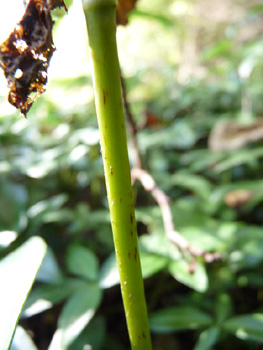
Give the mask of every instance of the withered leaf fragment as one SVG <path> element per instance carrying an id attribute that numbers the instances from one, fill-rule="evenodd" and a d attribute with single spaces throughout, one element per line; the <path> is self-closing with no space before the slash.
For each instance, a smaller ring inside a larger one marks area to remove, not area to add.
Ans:
<path id="1" fill-rule="evenodd" d="M 117 11 L 117 24 L 120 25 L 127 25 L 128 21 L 128 16 L 129 12 L 135 8 L 137 0 L 118 0 Z"/>
<path id="2" fill-rule="evenodd" d="M 29 0 L 23 16 L 20 22 L 16 25 L 14 30 L 10 35 L 7 40 L 0 45 L 0 66 L 3 70 L 8 83 L 9 90 L 8 101 L 17 108 L 20 109 L 21 113 L 26 117 L 27 113 L 35 100 L 45 91 L 45 86 L 47 82 L 47 71 L 51 57 L 55 49 L 52 37 L 52 32 L 53 22 L 51 16 L 51 11 L 57 7 L 63 7 L 67 11 L 65 4 L 63 0 Z"/>

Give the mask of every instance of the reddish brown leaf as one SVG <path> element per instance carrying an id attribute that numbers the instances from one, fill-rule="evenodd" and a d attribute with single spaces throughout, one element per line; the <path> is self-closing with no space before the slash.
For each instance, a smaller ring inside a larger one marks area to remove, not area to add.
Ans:
<path id="1" fill-rule="evenodd" d="M 52 32 L 53 22 L 51 16 L 51 11 L 57 7 L 63 7 L 67 11 L 66 7 L 63 0 L 30 0 L 26 6 L 25 13 L 20 22 L 16 25 L 14 30 L 10 35 L 7 40 L 0 45 L 0 66 L 3 70 L 8 83 L 9 91 L 8 101 L 17 108 L 18 108 L 25 117 L 33 103 L 45 90 L 45 86 L 47 82 L 47 71 L 51 57 L 55 49 L 52 37 Z"/>
<path id="2" fill-rule="evenodd" d="M 118 1 L 117 12 L 117 24 L 126 25 L 128 22 L 128 13 L 135 7 L 136 3 L 137 0 L 120 0 Z"/>

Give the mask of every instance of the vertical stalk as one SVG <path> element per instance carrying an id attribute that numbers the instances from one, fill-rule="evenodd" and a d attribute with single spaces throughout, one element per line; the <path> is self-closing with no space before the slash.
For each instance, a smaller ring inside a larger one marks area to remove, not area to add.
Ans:
<path id="1" fill-rule="evenodd" d="M 92 65 L 93 82 L 95 94 L 95 102 L 101 138 L 101 151 L 103 158 L 107 191 L 116 256 L 120 277 L 121 289 L 131 346 L 132 350 L 152 350 L 148 321 L 138 246 L 136 222 L 135 217 L 127 148 L 125 123 L 123 110 L 119 69 L 116 40 L 116 0 L 82 0 L 89 36 L 89 48 Z"/>

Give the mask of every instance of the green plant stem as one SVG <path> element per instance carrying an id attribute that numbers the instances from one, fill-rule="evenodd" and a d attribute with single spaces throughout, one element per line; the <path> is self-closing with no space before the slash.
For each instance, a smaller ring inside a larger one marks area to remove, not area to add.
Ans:
<path id="1" fill-rule="evenodd" d="M 86 18 L 89 37 L 89 47 L 92 64 L 93 82 L 94 87 L 96 108 L 101 138 L 101 151 L 103 158 L 107 191 L 116 256 L 120 277 L 121 289 L 129 335 L 132 349 L 141 350 L 152 350 L 148 321 L 137 239 L 137 233 L 127 148 L 125 123 L 122 102 L 120 76 L 116 40 L 116 0 L 83 0 L 83 5 Z"/>

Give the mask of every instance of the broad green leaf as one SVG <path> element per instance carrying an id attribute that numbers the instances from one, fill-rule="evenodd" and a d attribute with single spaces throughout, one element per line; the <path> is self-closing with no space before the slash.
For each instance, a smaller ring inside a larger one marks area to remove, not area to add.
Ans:
<path id="1" fill-rule="evenodd" d="M 38 270 L 46 252 L 46 243 L 39 237 L 32 237 L 20 247 L 5 258 L 0 263 L 0 279 L 1 283 L 0 314 L 0 350 L 7 350 L 13 335 L 14 330 L 18 321 L 22 308 L 36 276 Z"/>
<path id="2" fill-rule="evenodd" d="M 71 210 L 65 209 L 61 208 L 63 209 L 54 210 L 43 214 L 42 221 L 44 223 L 54 223 L 59 222 L 60 224 L 69 222 L 70 224 L 73 220 L 73 214 Z"/>
<path id="3" fill-rule="evenodd" d="M 262 239 L 262 227 L 253 225 L 241 225 L 243 226 L 239 226 L 239 228 L 237 232 L 236 231 L 236 236 L 238 237 L 236 240 L 237 245 L 242 247 L 243 245 L 248 243 L 251 240 L 258 240 Z"/>
<path id="4" fill-rule="evenodd" d="M 257 5 L 253 5 L 249 10 L 249 12 L 253 14 L 256 13 L 263 13 L 263 4 L 255 4 Z"/>
<path id="5" fill-rule="evenodd" d="M 243 149 L 238 151 L 232 152 L 230 152 L 229 156 L 220 162 L 214 167 L 214 171 L 218 173 L 220 173 L 229 169 L 245 164 L 249 165 L 254 164 L 254 162 L 258 160 L 258 158 L 262 157 L 263 155 L 263 147 L 258 147 L 260 148 L 252 149 Z"/>
<path id="6" fill-rule="evenodd" d="M 17 233 L 14 231 L 0 231 L 0 250 L 4 248 L 9 246 L 17 237 Z"/>
<path id="7" fill-rule="evenodd" d="M 187 149 L 193 146 L 197 140 L 197 136 L 194 129 L 187 120 L 182 120 L 182 119 L 177 122 L 171 125 L 171 127 L 167 129 L 160 129 L 157 134 L 155 131 L 144 130 L 138 134 L 139 143 L 143 151 L 148 148 L 164 146 L 169 147 L 175 147 L 181 149 Z M 181 135 L 185 135 L 182 139 Z"/>
<path id="8" fill-rule="evenodd" d="M 163 222 L 162 224 L 162 228 L 161 232 L 153 232 L 152 234 L 142 235 L 139 239 L 139 244 L 140 250 L 141 250 L 143 254 L 144 252 L 150 254 L 150 253 L 158 256 L 163 257 L 175 259 L 179 259 L 181 256 L 181 254 L 177 247 L 168 240 L 163 231 Z"/>
<path id="9" fill-rule="evenodd" d="M 105 289 L 107 288 L 111 288 L 111 287 L 120 283 L 120 280 L 117 265 L 116 258 L 114 254 L 111 254 L 106 260 L 103 264 L 100 271 L 100 279 L 99 277 L 100 282 L 99 283 L 100 287 Z"/>
<path id="10" fill-rule="evenodd" d="M 254 314 L 250 314 L 234 317 L 226 321 L 222 324 L 222 328 L 227 331 L 236 335 L 238 338 L 243 339 L 251 339 L 263 342 L 263 314 L 261 313 L 256 313 Z"/>
<path id="11" fill-rule="evenodd" d="M 142 17 L 147 19 L 156 21 L 166 27 L 173 27 L 175 24 L 175 22 L 168 17 L 159 13 L 154 13 L 147 11 L 140 10 L 134 9 L 131 14 L 130 17 Z"/>
<path id="12" fill-rule="evenodd" d="M 237 242 L 237 247 L 235 247 L 235 250 L 230 253 L 229 261 L 231 270 L 236 271 L 237 271 L 244 268 L 248 268 L 254 267 L 260 264 L 263 259 L 263 252 L 261 247 L 262 245 L 262 238 L 252 240 L 252 237 L 246 242 L 240 238 L 240 242 Z M 249 226 L 247 229 L 249 233 Z M 261 234 L 262 236 L 262 231 Z"/>
<path id="13" fill-rule="evenodd" d="M 187 307 L 171 307 L 173 308 L 165 309 L 161 310 L 149 316 L 150 327 L 154 332 L 161 333 L 169 333 L 175 331 L 190 329 L 198 329 L 203 327 L 208 326 L 212 323 L 211 317 L 207 314 L 195 308 Z"/>
<path id="14" fill-rule="evenodd" d="M 28 216 L 33 219 L 40 218 L 38 217 L 42 218 L 43 215 L 47 213 L 52 212 L 57 209 L 62 207 L 63 205 L 67 200 L 67 195 L 63 194 L 61 194 L 50 198 L 49 199 L 38 202 L 32 206 L 28 209 Z"/>
<path id="15" fill-rule="evenodd" d="M 220 331 L 218 328 L 214 327 L 210 328 L 209 328 L 201 333 L 197 342 L 194 348 L 194 350 L 209 350 L 216 342 L 219 336 L 220 332 Z"/>
<path id="16" fill-rule="evenodd" d="M 181 229 L 180 232 L 188 241 L 194 247 L 208 252 L 211 251 L 217 251 L 221 252 L 226 248 L 228 241 L 221 239 L 218 234 L 219 228 L 215 227 L 212 228 L 200 226 L 186 226 Z M 232 237 L 230 235 L 229 239 Z"/>
<path id="17" fill-rule="evenodd" d="M 61 272 L 55 257 L 51 249 L 48 248 L 47 251 L 40 268 L 37 274 L 36 279 L 38 281 L 49 283 L 57 284 L 61 283 L 63 279 L 62 272 Z"/>
<path id="18" fill-rule="evenodd" d="M 69 350 L 83 349 L 84 350 L 89 346 L 91 350 L 99 350 L 103 349 L 103 345 L 105 340 L 106 327 L 105 326 L 105 320 L 101 317 L 96 317 L 96 315 L 82 332 L 78 338 L 69 346 Z"/>
<path id="19" fill-rule="evenodd" d="M 221 41 L 216 43 L 217 44 L 212 44 L 212 46 L 207 48 L 203 53 L 203 59 L 206 61 L 212 60 L 224 55 L 229 55 L 231 51 L 231 47 L 232 43 L 229 39 L 225 39 Z"/>
<path id="20" fill-rule="evenodd" d="M 204 177 L 189 173 L 190 172 L 184 171 L 180 171 L 182 172 L 178 172 L 170 178 L 169 182 L 176 186 L 182 187 L 194 192 L 195 193 L 201 198 L 206 199 L 210 194 L 212 187 L 209 181 L 207 181 Z"/>
<path id="21" fill-rule="evenodd" d="M 65 350 L 62 347 L 62 335 L 63 333 L 61 329 L 57 329 L 53 335 L 51 342 L 48 348 L 48 350 Z"/>
<path id="22" fill-rule="evenodd" d="M 28 195 L 27 190 L 24 185 L 20 185 L 7 179 L 3 179 L 0 182 L 0 230 L 10 230 L 14 231 L 19 232 L 24 229 L 27 221 L 25 214 L 25 209 L 28 198 L 27 197 Z M 1 152 L 0 159 L 2 158 L 2 148 Z"/>
<path id="23" fill-rule="evenodd" d="M 164 256 L 146 253 L 140 253 L 141 264 L 142 268 L 142 272 L 143 278 L 147 278 L 151 276 L 159 271 L 163 269 L 167 266 L 169 262 L 168 258 Z"/>
<path id="24" fill-rule="evenodd" d="M 62 330 L 62 347 L 65 348 L 69 346 L 79 335 L 93 317 L 99 304 L 101 300 L 101 291 L 97 284 L 89 284 L 87 283 L 85 287 L 82 288 L 73 294 L 69 299 L 65 305 L 63 309 L 59 318 L 58 324 L 58 328 Z"/>
<path id="25" fill-rule="evenodd" d="M 74 292 L 81 288 L 87 283 L 81 280 L 68 279 L 64 281 L 60 284 L 48 285 L 43 285 L 39 286 L 32 291 L 29 296 L 23 308 L 22 317 L 29 317 L 46 310 L 50 308 L 55 304 L 59 303 Z"/>
<path id="26" fill-rule="evenodd" d="M 85 247 L 78 245 L 74 245 L 69 247 L 67 255 L 67 265 L 69 272 L 82 277 L 86 278 L 91 281 L 97 280 L 98 276 L 98 262 L 97 258 L 92 251 Z"/>
<path id="27" fill-rule="evenodd" d="M 35 344 L 33 342 L 29 335 L 22 327 L 18 325 L 15 331 L 14 337 L 11 345 L 10 350 L 37 350 L 37 348 Z"/>
<path id="28" fill-rule="evenodd" d="M 229 317 L 232 311 L 232 303 L 231 299 L 229 295 L 225 293 L 218 295 L 215 305 L 215 310 L 216 318 L 217 322 L 221 322 L 225 320 L 228 316 Z"/>
<path id="29" fill-rule="evenodd" d="M 208 151 L 209 150 L 197 149 L 199 150 L 194 150 L 186 153 L 182 155 L 181 160 L 182 164 L 189 167 L 191 171 L 198 172 L 205 170 L 212 166 L 213 164 L 217 164 L 220 161 L 224 159 L 224 154 L 221 152 L 217 152 L 213 153 Z"/>
<path id="30" fill-rule="evenodd" d="M 204 211 L 200 205 L 200 199 L 194 197 L 189 198 L 184 198 L 180 199 L 173 204 L 171 204 L 172 214 L 173 212 L 173 218 L 177 228 L 179 231 L 184 227 L 208 227 L 211 225 L 213 228 L 216 222 Z M 191 213 L 191 215 L 188 214 Z"/>
<path id="31" fill-rule="evenodd" d="M 105 321 L 101 318 L 95 317 L 83 330 L 79 336 L 68 346 L 62 346 L 63 331 L 61 329 L 57 329 L 53 336 L 52 340 L 48 349 L 49 350 L 85 350 L 87 347 L 87 350 L 101 350 L 105 335 Z"/>
<path id="32" fill-rule="evenodd" d="M 184 260 L 179 260 L 177 261 L 172 261 L 169 265 L 168 269 L 174 278 L 178 281 L 199 292 L 204 292 L 207 290 L 208 286 L 208 281 L 207 274 L 205 268 L 203 264 L 199 262 L 197 262 L 194 270 L 194 273 L 190 273 L 189 270 L 189 263 L 188 263 Z"/>

